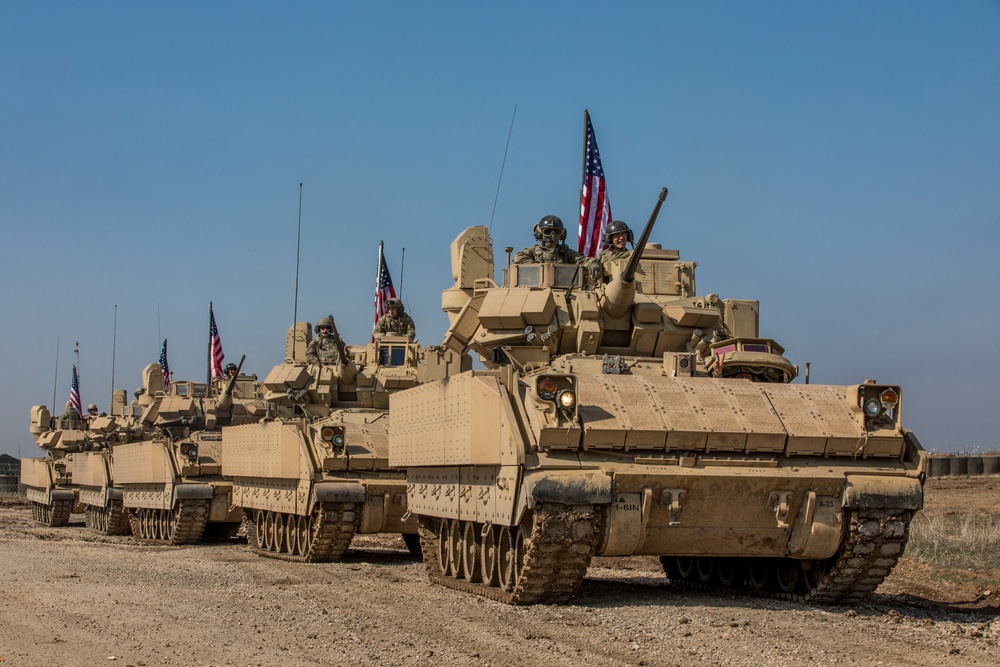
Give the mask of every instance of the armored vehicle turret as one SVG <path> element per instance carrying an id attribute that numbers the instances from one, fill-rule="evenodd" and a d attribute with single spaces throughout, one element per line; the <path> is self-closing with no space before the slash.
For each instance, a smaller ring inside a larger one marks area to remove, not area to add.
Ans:
<path id="1" fill-rule="evenodd" d="M 289 329 L 285 362 L 275 367 L 263 381 L 262 394 L 268 406 L 268 417 L 259 424 L 223 428 L 223 471 L 234 483 L 233 503 L 242 509 L 249 524 L 249 543 L 263 556 L 307 562 L 322 562 L 341 559 L 356 533 L 400 533 L 411 552 L 419 549 L 416 520 L 407 517 L 405 474 L 388 466 L 388 407 L 393 393 L 446 375 L 449 369 L 461 365 L 460 356 L 442 348 L 424 348 L 402 337 L 386 336 L 365 346 L 341 350 L 340 361 L 328 364 L 306 362 L 306 349 L 312 338 L 312 325 L 302 322 Z"/>
<path id="2" fill-rule="evenodd" d="M 136 392 L 136 399 L 124 411 L 143 428 L 142 440 L 116 446 L 113 451 L 112 467 L 114 482 L 122 491 L 123 504 L 130 514 L 134 534 L 141 538 L 178 544 L 198 543 L 205 535 L 216 537 L 234 536 L 241 526 L 242 513 L 233 507 L 231 482 L 222 475 L 222 426 L 257 422 L 266 415 L 265 405 L 257 396 L 257 378 L 237 373 L 232 379 L 209 384 L 189 381 L 173 381 L 165 390 L 161 366 L 155 362 L 143 370 L 143 387 Z"/>
<path id="3" fill-rule="evenodd" d="M 665 189 L 631 256 L 605 263 L 603 279 L 594 280 L 576 265 L 519 263 L 505 267 L 501 285 L 494 281 L 492 242 L 483 227 L 470 228 L 451 247 L 454 286 L 444 292 L 443 307 L 451 321 L 443 345 L 456 353 L 477 352 L 486 370 L 472 370 L 395 394 L 391 408 L 390 465 L 407 469 L 409 511 L 419 516 L 424 557 L 432 581 L 514 604 L 563 601 L 577 593 L 593 556 L 657 555 L 670 581 L 819 602 L 854 601 L 870 593 L 886 577 L 906 544 L 911 517 L 921 507 L 926 455 L 911 432 L 902 429 L 900 387 L 868 380 L 847 386 L 789 384 L 798 374 L 778 343 L 759 334 L 757 301 L 698 294 L 694 263 L 648 241 Z"/>

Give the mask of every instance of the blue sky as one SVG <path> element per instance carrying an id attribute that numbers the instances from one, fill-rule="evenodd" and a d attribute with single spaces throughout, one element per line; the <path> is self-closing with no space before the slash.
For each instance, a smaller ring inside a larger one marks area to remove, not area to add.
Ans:
<path id="1" fill-rule="evenodd" d="M 369 337 L 378 241 L 384 239 L 391 272 L 425 345 L 441 342 L 446 326 L 439 293 L 451 284 L 447 245 L 467 226 L 489 224 L 512 113 L 518 105 L 492 231 L 495 247 L 530 245 L 532 224 L 550 212 L 575 225 L 581 176 L 583 109 L 589 108 L 600 146 L 614 215 L 640 228 L 663 185 L 671 191 L 652 239 L 698 262 L 698 292 L 761 300 L 761 334 L 779 340 L 794 364 L 812 363 L 812 382 L 847 384 L 870 378 L 901 384 L 903 420 L 930 450 L 998 447 L 1000 272 L 994 259 L 1000 216 L 1000 8 L 997 2 L 765 3 L 494 3 L 16 2 L 0 0 L 0 228 L 3 234 L 0 358 L 0 453 L 36 455 L 27 427 L 30 405 L 66 402 L 74 341 L 79 341 L 83 401 L 109 406 L 116 304 L 115 388 L 135 389 L 142 366 L 157 360 L 161 338 L 168 338 L 174 378 L 205 377 L 208 302 L 213 300 L 226 355 L 261 376 L 283 358 L 285 333 L 293 318 L 299 182 L 304 183 L 298 318 L 313 321 L 332 310 L 349 344 Z"/>

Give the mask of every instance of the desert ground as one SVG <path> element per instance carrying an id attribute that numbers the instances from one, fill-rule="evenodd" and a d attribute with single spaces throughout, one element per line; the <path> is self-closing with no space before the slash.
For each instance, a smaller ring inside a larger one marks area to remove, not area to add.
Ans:
<path id="1" fill-rule="evenodd" d="M 576 602 L 557 606 L 512 607 L 429 584 L 422 564 L 410 558 L 398 536 L 359 536 L 344 563 L 302 564 L 259 558 L 240 539 L 186 547 L 147 545 L 128 537 L 102 537 L 84 527 L 82 515 L 74 515 L 70 527 L 54 529 L 35 525 L 25 499 L 8 495 L 0 501 L 0 663 L 2 667 L 45 665 L 217 666 L 372 665 L 908 665 L 1000 665 L 1000 557 L 994 548 L 1000 519 L 1000 477 L 928 480 L 924 510 L 915 521 L 910 546 L 894 572 L 868 601 L 850 606 L 817 607 L 771 600 L 695 592 L 667 582 L 656 558 L 595 559 Z M 938 533 L 954 528 L 953 533 L 977 532 L 982 554 L 970 559 Z"/>

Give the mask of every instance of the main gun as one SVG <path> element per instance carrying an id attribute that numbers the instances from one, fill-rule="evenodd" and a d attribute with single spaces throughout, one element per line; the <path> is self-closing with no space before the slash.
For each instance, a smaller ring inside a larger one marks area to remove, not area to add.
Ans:
<path id="1" fill-rule="evenodd" d="M 226 411 L 232 406 L 232 394 L 236 381 L 240 374 L 242 366 L 245 361 L 246 355 L 242 355 L 241 359 L 233 376 L 227 383 L 225 389 L 219 397 L 217 404 L 217 409 L 220 411 Z"/>
<path id="2" fill-rule="evenodd" d="M 604 309 L 608 316 L 614 319 L 621 318 L 627 313 L 633 302 L 635 291 L 634 277 L 640 260 L 662 205 L 667 197 L 668 190 L 665 186 L 659 194 L 658 199 L 625 268 L 617 278 L 607 285 L 605 290 Z"/>
<path id="3" fill-rule="evenodd" d="M 357 369 L 353 364 L 345 344 L 342 339 L 337 328 L 332 313 L 329 317 L 333 337 L 337 346 L 340 358 L 340 367 L 338 374 L 341 381 L 347 384 L 352 384 L 356 381 Z"/>

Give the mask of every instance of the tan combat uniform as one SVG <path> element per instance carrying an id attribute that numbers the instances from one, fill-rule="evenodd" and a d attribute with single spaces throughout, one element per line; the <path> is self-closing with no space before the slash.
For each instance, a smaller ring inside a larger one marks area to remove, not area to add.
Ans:
<path id="1" fill-rule="evenodd" d="M 340 362 L 340 354 L 338 346 L 332 334 L 326 337 L 320 336 L 312 340 L 307 349 L 306 356 L 307 362 L 311 364 L 332 364 Z"/>
<path id="2" fill-rule="evenodd" d="M 406 336 L 411 340 L 415 337 L 415 325 L 413 319 L 404 312 L 394 319 L 386 312 L 376 323 L 374 331 L 375 335 L 393 334 L 397 335 Z"/>

